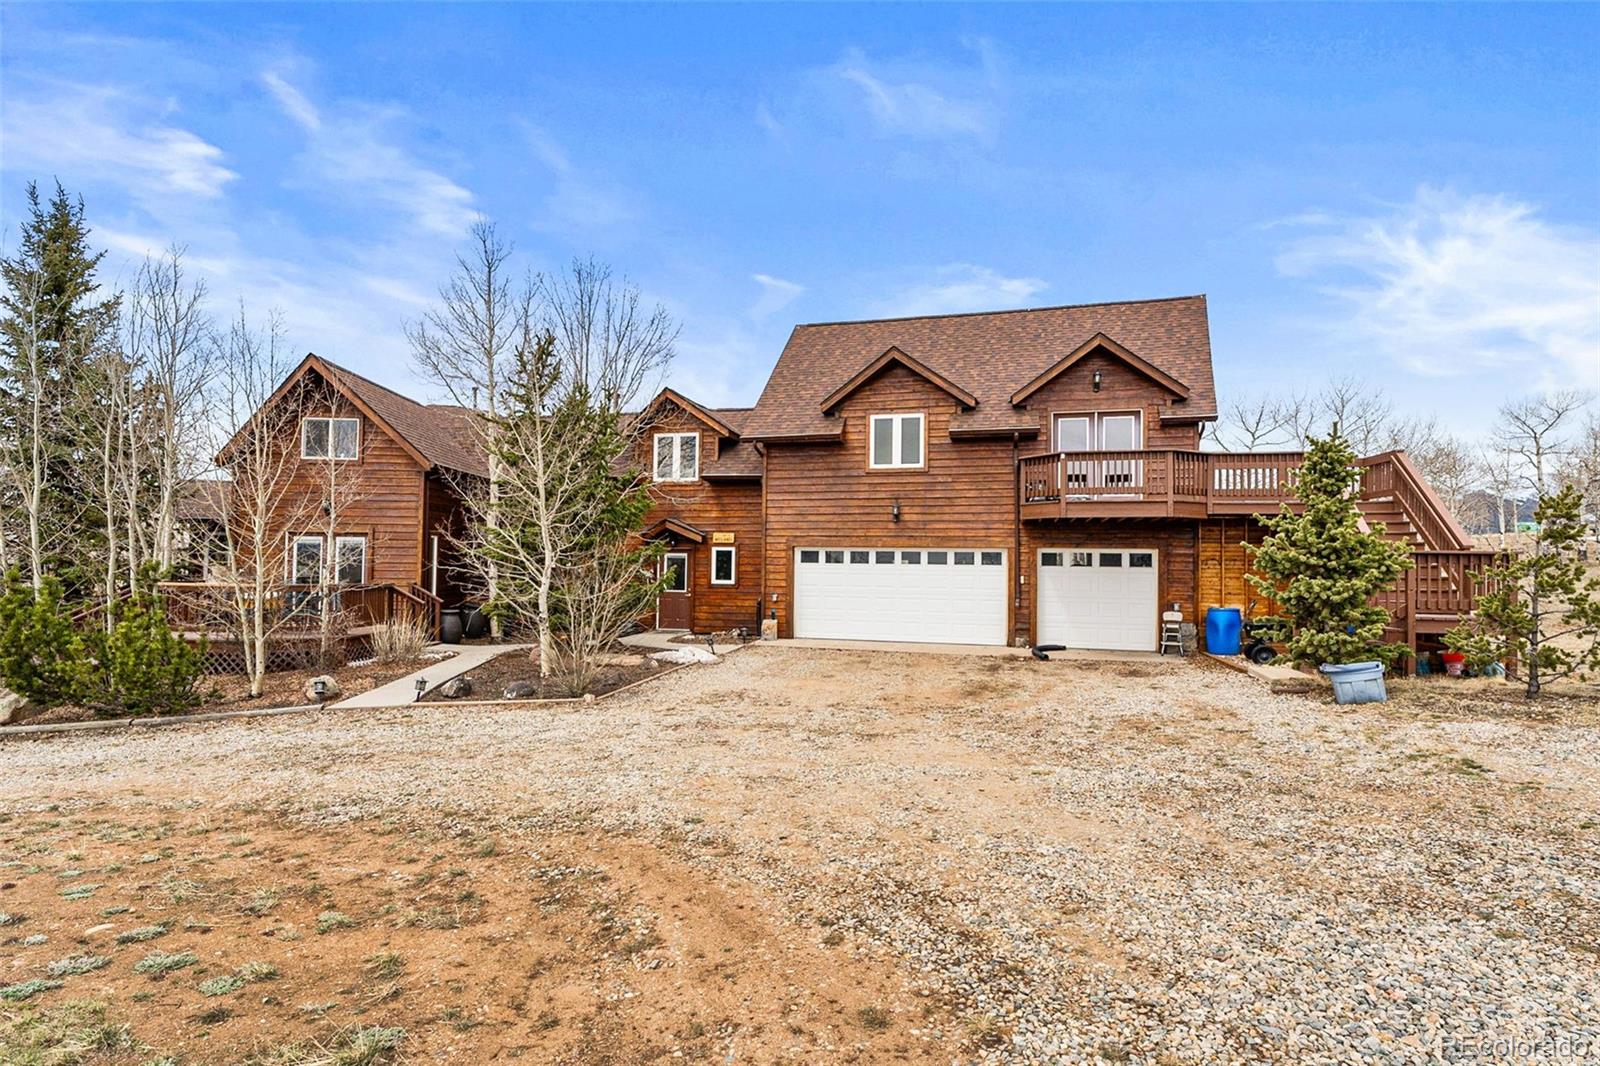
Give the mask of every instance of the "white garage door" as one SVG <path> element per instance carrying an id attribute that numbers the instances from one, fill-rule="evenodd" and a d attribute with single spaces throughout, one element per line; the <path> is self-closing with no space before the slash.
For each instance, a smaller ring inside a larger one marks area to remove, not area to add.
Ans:
<path id="1" fill-rule="evenodd" d="M 795 555 L 795 633 L 796 637 L 941 643 L 1006 644 L 1008 578 L 1005 551 L 959 548 L 933 549 L 837 548 L 800 548 Z"/>
<path id="2" fill-rule="evenodd" d="M 1154 651 L 1157 646 L 1158 581 L 1157 554 L 1154 550 L 1089 550 L 1041 551 L 1038 583 L 1038 644 L 1058 644 L 1073 648 Z"/>

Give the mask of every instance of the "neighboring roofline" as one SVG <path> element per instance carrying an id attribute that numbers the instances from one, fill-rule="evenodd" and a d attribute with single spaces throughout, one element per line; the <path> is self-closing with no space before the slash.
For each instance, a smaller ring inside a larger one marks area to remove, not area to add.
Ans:
<path id="1" fill-rule="evenodd" d="M 397 443 L 426 471 L 433 471 L 437 465 L 430 461 L 407 439 L 340 380 L 341 376 L 360 376 L 328 362 L 315 354 L 309 352 L 301 362 L 256 410 L 263 410 L 278 402 L 308 372 L 313 369 L 346 399 Z M 245 425 L 240 426 L 213 460 L 220 466 L 225 465 L 224 458 L 232 450 L 249 425 L 248 420 Z"/>
<path id="2" fill-rule="evenodd" d="M 663 387 L 657 395 L 640 412 L 641 417 L 648 414 L 664 399 L 670 400 L 714 430 L 721 436 L 738 439 L 739 433 L 724 421 L 716 417 L 712 409 L 704 407 L 670 387 Z"/>
<path id="3" fill-rule="evenodd" d="M 1009 401 L 1014 405 L 1020 405 L 1032 395 L 1091 353 L 1102 348 L 1131 367 L 1183 399 L 1187 399 L 1192 394 L 1189 386 L 1131 351 L 1102 332 L 1098 332 L 1072 352 L 1048 368 L 1012 395 Z"/>
<path id="4" fill-rule="evenodd" d="M 1175 302 L 1206 299 L 1205 293 L 1155 298 L 1121 300 L 967 312 L 953 312 L 936 314 L 896 316 L 848 320 L 838 320 L 797 324 L 794 329 L 828 326 L 849 325 L 890 322 L 930 320 L 1032 313 L 1102 307 Z"/>
<path id="5" fill-rule="evenodd" d="M 695 543 L 703 543 L 706 538 L 705 532 L 692 525 L 675 518 L 664 518 L 653 525 L 643 532 L 642 537 L 647 540 L 652 539 L 664 531 L 669 532 Z"/>
<path id="6" fill-rule="evenodd" d="M 975 408 L 979 402 L 973 394 L 957 385 L 949 379 L 908 354 L 898 347 L 893 345 L 854 374 L 842 385 L 821 402 L 821 409 L 825 415 L 830 413 L 845 399 L 891 364 L 898 363 L 950 395 L 967 408 Z"/>

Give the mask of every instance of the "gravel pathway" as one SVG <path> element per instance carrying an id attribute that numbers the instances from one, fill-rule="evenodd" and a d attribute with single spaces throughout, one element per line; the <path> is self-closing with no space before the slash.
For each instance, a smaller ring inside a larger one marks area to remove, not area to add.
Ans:
<path id="1" fill-rule="evenodd" d="M 410 810 L 537 826 L 589 825 L 660 841 L 726 884 L 749 886 L 818 938 L 842 930 L 850 950 L 900 957 L 913 984 L 959 1005 L 963 1031 L 916 1033 L 949 1048 L 952 1062 L 1326 1062 L 1523 1061 L 1600 1055 L 1600 739 L 1593 728 L 1549 723 L 1420 720 L 1272 695 L 1247 678 L 1210 666 L 974 659 L 753 647 L 714 667 L 687 670 L 602 705 L 535 711 L 441 707 L 261 720 L 134 735 L 69 736 L 0 745 L 4 803 L 139 791 L 152 798 L 286 804 L 321 818 Z"/>

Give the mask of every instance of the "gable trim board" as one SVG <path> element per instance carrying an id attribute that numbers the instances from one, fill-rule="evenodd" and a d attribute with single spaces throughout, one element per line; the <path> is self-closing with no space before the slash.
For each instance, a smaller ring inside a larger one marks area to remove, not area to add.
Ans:
<path id="1" fill-rule="evenodd" d="M 968 409 L 976 407 L 978 402 L 976 397 L 895 346 L 891 346 L 879 356 L 862 368 L 836 390 L 823 400 L 821 406 L 824 414 L 830 414 L 847 398 L 889 366 L 898 364 L 937 387 Z"/>
<path id="2" fill-rule="evenodd" d="M 1180 400 L 1187 400 L 1191 393 L 1189 386 L 1140 357 L 1102 332 L 1096 334 L 1054 365 L 1048 368 L 1012 395 L 1009 400 L 1014 406 L 1023 404 L 1034 394 L 1091 353 L 1104 351 L 1174 394 Z"/>

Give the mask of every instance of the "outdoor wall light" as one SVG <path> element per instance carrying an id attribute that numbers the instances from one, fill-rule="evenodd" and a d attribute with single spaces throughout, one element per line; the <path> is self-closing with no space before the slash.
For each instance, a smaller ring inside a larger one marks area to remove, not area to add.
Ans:
<path id="1" fill-rule="evenodd" d="M 899 501 L 897 500 L 892 503 L 890 512 L 892 521 L 899 522 L 901 518 L 901 507 Z"/>
<path id="2" fill-rule="evenodd" d="M 1097 393 L 1101 390 L 1102 380 L 1102 372 L 1098 369 L 1093 372 L 1092 379 L 1092 390 Z"/>
<path id="3" fill-rule="evenodd" d="M 427 685 L 426 678 L 418 678 L 415 683 L 416 700 L 420 701 L 426 689 Z"/>
<path id="4" fill-rule="evenodd" d="M 325 679 L 318 677 L 313 682 L 313 691 L 315 699 L 319 702 L 326 700 L 327 690 L 327 684 Z"/>

